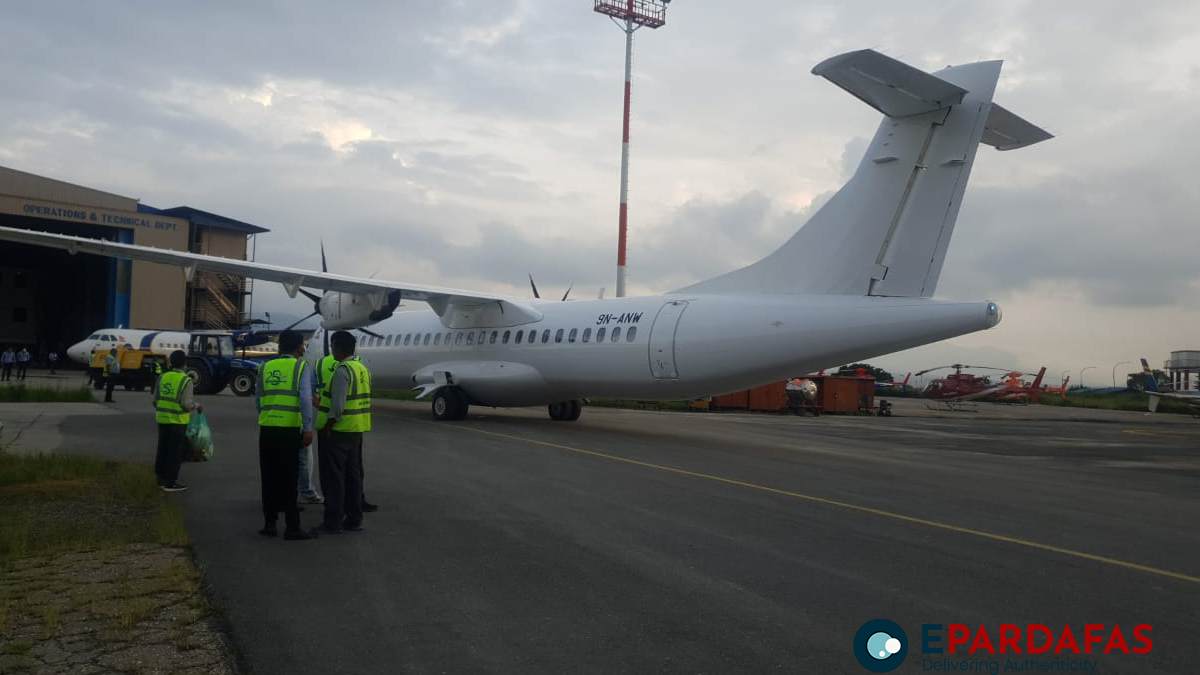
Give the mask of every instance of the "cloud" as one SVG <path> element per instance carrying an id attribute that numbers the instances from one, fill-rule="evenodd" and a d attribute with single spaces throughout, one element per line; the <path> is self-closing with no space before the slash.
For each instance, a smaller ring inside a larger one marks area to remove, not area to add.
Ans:
<path id="1" fill-rule="evenodd" d="M 312 267 L 322 238 L 339 268 L 428 283 L 525 293 L 528 271 L 546 292 L 575 283 L 580 298 L 614 282 L 624 36 L 585 5 L 541 0 L 423 3 L 210 3 L 167 5 L 142 0 L 113 7 L 53 1 L 13 5 L 0 25 L 0 86 L 10 93 L 0 123 L 0 164 L 138 198 L 153 206 L 191 205 L 272 228 L 258 240 L 258 260 Z M 630 182 L 630 286 L 637 294 L 670 290 L 751 262 L 780 245 L 855 169 L 879 114 L 809 72 L 822 58 L 869 46 L 928 70 L 979 59 L 1006 59 L 996 101 L 1059 137 L 1010 154 L 981 148 L 939 286 L 939 296 L 1003 301 L 1007 317 L 998 329 L 955 341 L 947 349 L 1000 349 L 1024 364 L 1045 359 L 1123 361 L 1125 352 L 1182 348 L 1200 332 L 1194 301 L 1200 280 L 1193 253 L 1200 249 L 1200 194 L 1191 178 L 1200 112 L 1200 7 L 1152 0 L 1133 10 L 1118 2 L 882 3 L 795 3 L 767 0 L 750 12 L 732 3 L 673 3 L 665 28 L 635 34 Z M 261 284 L 255 305 L 293 306 L 281 293 Z M 1056 309 L 1084 334 L 1047 332 Z M 1108 331 L 1108 327 L 1140 324 L 1142 331 Z"/>

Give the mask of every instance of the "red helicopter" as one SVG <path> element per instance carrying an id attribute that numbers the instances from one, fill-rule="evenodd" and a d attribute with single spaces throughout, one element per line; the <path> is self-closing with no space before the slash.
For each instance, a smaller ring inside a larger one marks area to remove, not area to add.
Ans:
<path id="1" fill-rule="evenodd" d="M 955 372 L 944 377 L 932 380 L 922 392 L 925 397 L 940 402 L 950 409 L 965 409 L 960 404 L 969 402 L 984 401 L 1011 403 L 1036 403 L 1042 391 L 1041 383 L 1045 373 L 1045 366 L 1039 370 L 1031 384 L 1020 379 L 1030 373 L 991 367 L 954 364 L 924 370 L 914 374 L 918 376 L 942 369 L 953 368 Z M 989 376 L 983 376 L 961 372 L 965 369 L 977 369 L 1002 371 L 1004 380 L 995 384 Z"/>

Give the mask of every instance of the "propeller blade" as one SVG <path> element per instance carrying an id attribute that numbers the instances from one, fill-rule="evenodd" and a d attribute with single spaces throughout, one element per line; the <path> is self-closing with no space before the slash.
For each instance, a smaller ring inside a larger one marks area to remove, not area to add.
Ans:
<path id="1" fill-rule="evenodd" d="M 320 246 L 322 269 L 323 274 L 328 272 L 325 253 L 323 245 L 323 238 L 320 241 Z"/>
<path id="2" fill-rule="evenodd" d="M 285 328 L 284 330 L 290 330 L 299 324 L 319 314 L 319 312 L 313 312 Z"/>
<path id="3" fill-rule="evenodd" d="M 358 330 L 363 333 L 369 336 L 376 338 L 383 338 L 383 336 L 379 334 L 364 328 L 359 328 Z"/>
<path id="4" fill-rule="evenodd" d="M 569 294 L 573 288 L 573 284 L 572 283 L 562 297 L 561 301 L 566 301 L 569 295 Z"/>
<path id="5" fill-rule="evenodd" d="M 528 275 L 531 287 L 533 294 L 536 299 L 540 299 L 540 295 L 530 272 Z"/>
<path id="6" fill-rule="evenodd" d="M 311 300 L 315 303 L 319 303 L 322 298 L 314 293 L 312 293 L 301 288 L 296 290 Z"/>

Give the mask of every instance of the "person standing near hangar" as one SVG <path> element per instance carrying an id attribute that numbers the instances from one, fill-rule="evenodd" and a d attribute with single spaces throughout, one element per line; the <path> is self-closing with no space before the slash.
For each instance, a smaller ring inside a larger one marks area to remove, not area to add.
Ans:
<path id="1" fill-rule="evenodd" d="M 287 329 L 279 335 L 279 356 L 263 365 L 259 370 L 256 388 L 256 395 L 259 414 L 259 456 L 264 527 L 258 532 L 265 536 L 277 536 L 277 517 L 282 510 L 285 518 L 284 540 L 306 540 L 314 536 L 301 529 L 297 493 L 299 454 L 304 446 L 311 444 L 313 436 L 312 376 L 302 357 L 305 349 L 301 334 Z"/>

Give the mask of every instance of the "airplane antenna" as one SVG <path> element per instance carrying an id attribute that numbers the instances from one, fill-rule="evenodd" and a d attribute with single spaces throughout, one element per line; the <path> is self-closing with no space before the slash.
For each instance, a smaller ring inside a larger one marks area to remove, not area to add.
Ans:
<path id="1" fill-rule="evenodd" d="M 594 11 L 609 17 L 626 35 L 623 122 L 617 266 L 617 278 L 616 297 L 625 297 L 628 180 L 629 170 L 629 144 L 632 43 L 633 33 L 643 26 L 656 29 L 664 25 L 666 8 L 671 0 L 594 0 Z"/>

